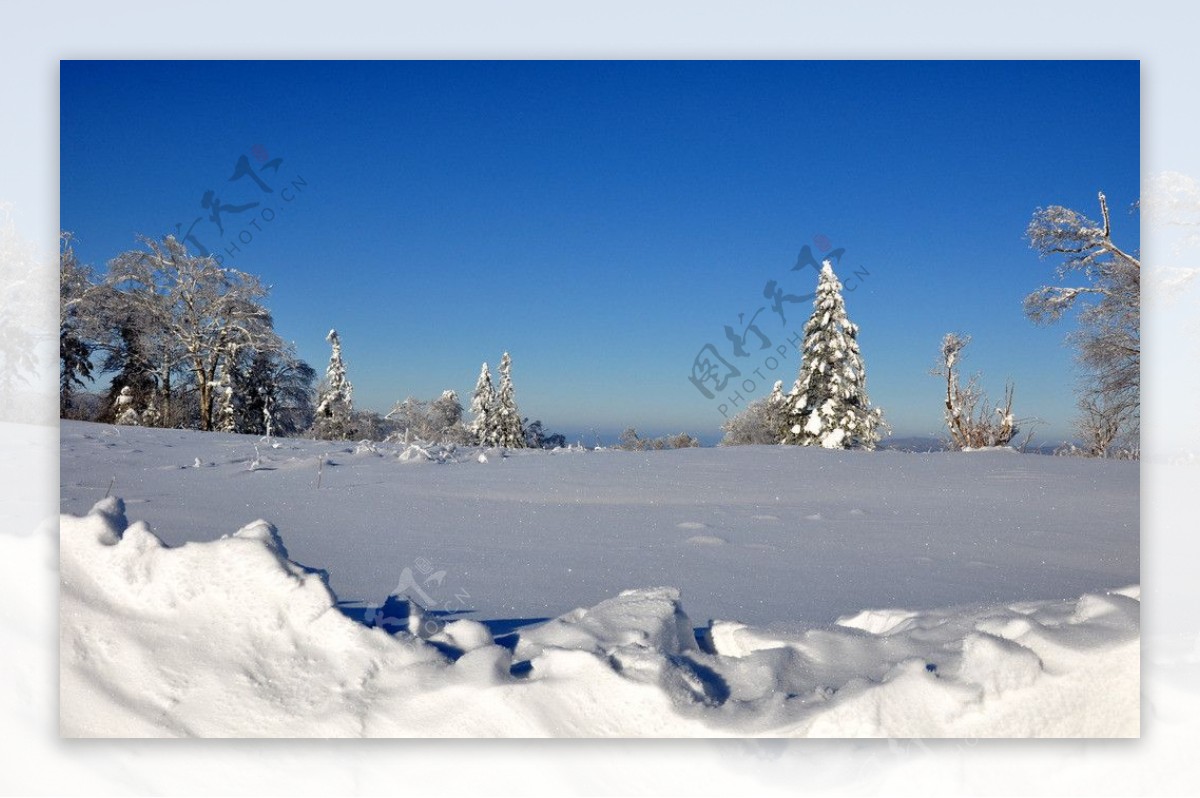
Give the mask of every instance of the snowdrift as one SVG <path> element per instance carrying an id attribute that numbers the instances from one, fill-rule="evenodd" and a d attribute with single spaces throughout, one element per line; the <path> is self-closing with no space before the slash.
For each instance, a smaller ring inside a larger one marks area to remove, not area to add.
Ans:
<path id="1" fill-rule="evenodd" d="M 167 548 L 144 522 L 129 523 L 122 499 L 98 502 L 86 516 L 61 515 L 60 733 L 72 737 L 214 736 L 251 737 L 470 736 L 801 736 L 834 737 L 1136 736 L 1139 731 L 1139 589 L 1134 587 L 1063 602 L 1033 602 L 927 611 L 876 608 L 845 617 L 826 627 L 779 630 L 717 620 L 695 631 L 674 588 L 635 589 L 495 640 L 484 623 L 452 620 L 429 635 L 365 626 L 341 613 L 322 573 L 291 561 L 275 527 L 260 519 L 221 539 Z"/>

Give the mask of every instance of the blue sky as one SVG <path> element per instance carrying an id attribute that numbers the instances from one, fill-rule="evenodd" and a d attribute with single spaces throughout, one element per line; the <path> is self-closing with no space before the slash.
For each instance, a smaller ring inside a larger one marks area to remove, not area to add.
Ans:
<path id="1" fill-rule="evenodd" d="M 428 399 L 451 387 L 468 399 L 482 360 L 494 364 L 509 350 L 521 411 L 560 431 L 685 430 L 711 437 L 737 402 L 766 393 L 776 378 L 790 385 L 799 364 L 794 349 L 772 371 L 764 359 L 807 319 L 807 305 L 785 304 L 786 326 L 763 296 L 768 281 L 799 297 L 816 287 L 812 268 L 792 269 L 802 249 L 845 248 L 838 268 L 867 366 L 868 391 L 899 435 L 941 433 L 939 381 L 928 375 L 944 332 L 972 334 L 966 364 L 996 396 L 1014 379 L 1017 414 L 1044 419 L 1041 439 L 1067 436 L 1075 380 L 1065 325 L 1037 328 L 1022 316 L 1021 298 L 1054 276 L 1022 238 L 1034 208 L 1059 203 L 1096 216 L 1098 189 L 1110 198 L 1117 241 L 1136 249 L 1139 219 L 1127 212 L 1139 191 L 1139 65 L 1135 62 L 68 62 L 61 64 L 61 227 L 76 234 L 78 255 L 97 267 L 136 244 L 135 236 L 187 230 L 232 266 L 264 277 L 278 329 L 319 372 L 328 360 L 327 330 L 339 329 L 358 405 L 384 411 L 408 394 Z M 708 399 L 688 380 L 696 355 L 708 344 L 743 374 Z M 745 358 L 736 357 L 723 329 L 754 313 L 769 349 L 751 332 Z M 220 201 L 223 235 L 200 203 L 210 189 Z"/>

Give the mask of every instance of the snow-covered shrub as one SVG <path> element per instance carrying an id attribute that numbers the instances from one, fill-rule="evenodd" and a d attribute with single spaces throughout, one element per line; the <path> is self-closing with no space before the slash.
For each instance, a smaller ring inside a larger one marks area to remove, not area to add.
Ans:
<path id="1" fill-rule="evenodd" d="M 973 375 L 965 386 L 960 383 L 958 369 L 962 351 L 970 341 L 970 337 L 951 333 L 943 338 L 941 353 L 941 366 L 933 373 L 946 379 L 946 389 L 944 402 L 946 423 L 950 434 L 951 448 L 962 450 L 1007 446 L 1019 431 L 1012 409 L 1014 388 L 1011 382 L 1007 383 L 1004 402 L 993 407 L 979 385 L 979 375 Z"/>
<path id="2" fill-rule="evenodd" d="M 417 441 L 432 443 L 462 443 L 475 442 L 462 422 L 463 409 L 456 392 L 446 389 L 439 398 L 429 402 L 422 401 L 410 396 L 393 407 L 386 417 L 395 430 L 385 439 L 391 442 L 407 443 Z"/>
<path id="3" fill-rule="evenodd" d="M 635 428 L 629 427 L 621 434 L 617 448 L 636 451 L 659 450 L 700 447 L 700 443 L 695 437 L 683 432 L 673 435 L 644 439 L 639 436 Z"/>
<path id="4" fill-rule="evenodd" d="M 770 395 L 752 402 L 741 412 L 725 421 L 722 425 L 724 436 L 721 442 L 721 446 L 778 444 L 783 440 L 785 428 L 784 397 L 782 393 L 782 383 L 777 380 Z"/>

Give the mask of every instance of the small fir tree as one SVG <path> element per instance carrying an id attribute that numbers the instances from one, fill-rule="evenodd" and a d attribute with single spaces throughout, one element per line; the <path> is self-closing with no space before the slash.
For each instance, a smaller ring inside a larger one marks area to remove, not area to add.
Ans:
<path id="1" fill-rule="evenodd" d="M 511 359 L 509 353 L 505 352 L 502 357 L 499 368 L 500 374 L 500 386 L 496 401 L 495 413 L 496 417 L 497 444 L 509 448 L 525 448 L 526 443 L 520 415 L 515 400 L 515 393 L 511 375 Z"/>
<path id="2" fill-rule="evenodd" d="M 484 362 L 474 391 L 471 406 L 472 419 L 470 430 L 477 445 L 488 446 L 496 445 L 497 434 L 494 410 L 496 399 L 488 364 Z"/>
<path id="3" fill-rule="evenodd" d="M 331 330 L 325 339 L 331 344 L 332 352 L 325 379 L 316 411 L 316 417 L 313 428 L 318 438 L 334 440 L 346 440 L 352 438 L 354 434 L 353 422 L 352 386 L 347 377 L 346 368 L 343 360 L 340 339 L 336 330 Z"/>

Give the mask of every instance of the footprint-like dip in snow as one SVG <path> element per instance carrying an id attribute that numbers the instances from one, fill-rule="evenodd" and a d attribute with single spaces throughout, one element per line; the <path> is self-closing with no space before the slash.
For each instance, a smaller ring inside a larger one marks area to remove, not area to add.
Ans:
<path id="1" fill-rule="evenodd" d="M 686 542 L 698 545 L 723 545 L 727 543 L 727 540 L 718 536 L 710 535 L 699 535 L 688 538 Z"/>
<path id="2" fill-rule="evenodd" d="M 769 514 L 760 514 L 758 515 L 753 515 L 752 518 L 753 520 L 766 521 L 778 521 L 780 520 L 778 516 Z"/>
<path id="3" fill-rule="evenodd" d="M 678 523 L 676 526 L 681 529 L 702 529 L 708 527 L 706 523 L 692 521 Z"/>

